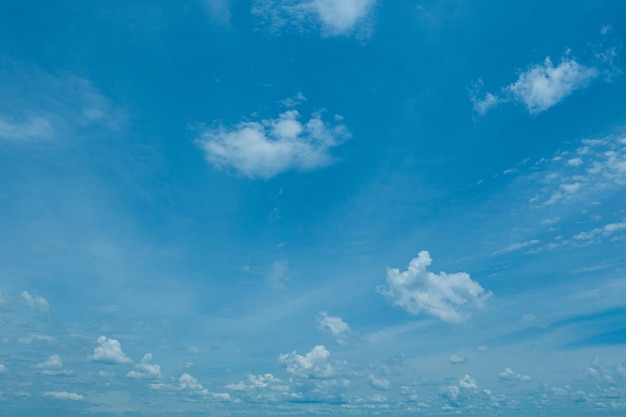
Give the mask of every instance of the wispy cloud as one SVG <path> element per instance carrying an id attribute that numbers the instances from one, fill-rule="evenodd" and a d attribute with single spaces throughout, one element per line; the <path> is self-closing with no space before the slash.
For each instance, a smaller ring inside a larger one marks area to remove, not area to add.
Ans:
<path id="1" fill-rule="evenodd" d="M 428 251 L 421 251 L 417 256 L 411 260 L 407 270 L 402 272 L 398 269 L 388 267 L 387 276 L 387 285 L 378 288 L 379 292 L 384 295 L 395 305 L 414 315 L 425 313 L 437 317 L 445 322 L 458 323 L 467 319 L 471 308 L 481 308 L 492 293 L 487 291 L 478 283 L 472 280 L 468 274 L 463 272 L 450 274 L 443 272 L 436 274 L 426 269 L 433 263 Z"/>
<path id="2" fill-rule="evenodd" d="M 330 316 L 325 312 L 322 311 L 318 320 L 318 328 L 321 330 L 330 334 L 341 344 L 345 344 L 351 333 L 351 330 L 348 324 L 339 317 Z"/>
<path id="3" fill-rule="evenodd" d="M 599 75 L 599 71 L 594 68 L 590 68 L 580 64 L 574 59 L 564 59 L 555 67 L 550 58 L 547 57 L 542 65 L 536 65 L 521 74 L 517 81 L 508 86 L 505 90 L 511 93 L 513 98 L 525 104 L 530 114 L 537 114 L 555 105 L 576 90 L 587 86 L 590 81 Z"/>
<path id="4" fill-rule="evenodd" d="M 42 297 L 32 295 L 26 291 L 23 291 L 21 294 L 22 299 L 25 301 L 30 308 L 42 311 L 48 311 L 49 305 L 46 299 Z"/>
<path id="5" fill-rule="evenodd" d="M 556 105 L 576 91 L 585 88 L 595 79 L 601 77 L 608 82 L 621 72 L 616 64 L 617 54 L 615 47 L 600 49 L 597 45 L 598 52 L 591 53 L 591 57 L 583 59 L 572 57 L 568 49 L 556 66 L 548 55 L 542 63 L 532 65 L 520 73 L 517 80 L 495 92 L 487 92 L 482 95 L 483 80 L 479 79 L 470 91 L 470 100 L 475 114 L 483 116 L 491 109 L 503 103 L 516 102 L 523 104 L 531 116 L 543 112 Z"/>
<path id="6" fill-rule="evenodd" d="M 269 178 L 290 170 L 309 171 L 332 163 L 330 149 L 336 146 L 349 136 L 347 129 L 342 123 L 333 126 L 322 120 L 322 113 L 314 113 L 307 122 L 300 122 L 300 113 L 296 110 L 290 110 L 280 114 L 277 118 L 253 122 L 243 122 L 231 128 L 204 129 L 197 140 L 198 144 L 205 153 L 206 159 L 210 164 L 219 169 L 231 168 L 249 178 Z"/>
<path id="7" fill-rule="evenodd" d="M 369 23 L 376 0 L 257 0 L 252 10 L 254 14 L 266 21 L 275 32 L 286 26 L 292 26 L 301 30 L 308 27 L 319 27 L 323 36 L 342 36 L 356 34 L 361 36 L 369 34 L 370 27 Z"/>

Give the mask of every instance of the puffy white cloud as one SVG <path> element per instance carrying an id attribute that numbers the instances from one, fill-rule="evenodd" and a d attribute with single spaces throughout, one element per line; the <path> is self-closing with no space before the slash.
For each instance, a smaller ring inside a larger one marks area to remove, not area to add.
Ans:
<path id="1" fill-rule="evenodd" d="M 531 381 L 531 377 L 527 375 L 523 375 L 519 373 L 517 373 L 510 368 L 505 368 L 504 371 L 500 372 L 498 376 L 501 380 L 510 381 L 516 381 L 527 382 Z"/>
<path id="2" fill-rule="evenodd" d="M 318 320 L 318 328 L 323 331 L 327 332 L 337 339 L 337 341 L 343 344 L 349 336 L 351 332 L 350 326 L 339 317 L 329 316 L 326 312 L 322 311 Z"/>
<path id="3" fill-rule="evenodd" d="M 460 380 L 459 381 L 459 386 L 463 388 L 468 389 L 474 390 L 478 389 L 475 379 L 471 378 L 471 376 L 467 375 L 466 375 Z"/>
<path id="4" fill-rule="evenodd" d="M 204 388 L 202 384 L 199 383 L 197 379 L 186 373 L 185 373 L 179 377 L 179 384 L 178 389 L 188 391 L 195 395 L 200 395 L 205 396 L 209 394 L 208 389 Z"/>
<path id="5" fill-rule="evenodd" d="M 532 115 L 546 110 L 556 104 L 576 90 L 586 86 L 591 80 L 599 75 L 598 70 L 581 65 L 573 59 L 566 59 L 555 67 L 548 56 L 542 65 L 536 65 L 520 75 L 517 81 L 506 88 L 512 94 L 514 98 L 523 102 Z"/>
<path id="6" fill-rule="evenodd" d="M 23 291 L 21 294 L 22 299 L 25 301 L 30 308 L 42 311 L 48 311 L 49 305 L 46 299 L 42 297 L 32 295 L 26 291 Z"/>
<path id="7" fill-rule="evenodd" d="M 253 9 L 253 13 L 269 21 L 273 29 L 277 30 L 289 24 L 302 29 L 308 26 L 319 26 L 324 36 L 336 36 L 349 35 L 355 33 L 362 35 L 367 34 L 368 22 L 372 14 L 376 0 L 257 0 Z"/>
<path id="8" fill-rule="evenodd" d="M 2 373 L 6 371 L 6 366 L 4 364 L 0 364 L 0 373 Z"/>
<path id="9" fill-rule="evenodd" d="M 391 385 L 390 381 L 384 378 L 378 378 L 373 375 L 369 375 L 369 383 L 372 388 L 379 390 L 387 390 L 389 389 Z"/>
<path id="10" fill-rule="evenodd" d="M 108 363 L 119 364 L 130 363 L 131 361 L 123 352 L 119 341 L 105 336 L 100 336 L 96 341 L 100 344 L 94 350 L 93 354 L 90 358 L 90 360 Z"/>
<path id="11" fill-rule="evenodd" d="M 443 272 L 436 274 L 426 270 L 431 265 L 432 260 L 428 251 L 422 251 L 410 261 L 407 271 L 402 272 L 398 269 L 388 267 L 387 276 L 387 285 L 378 288 L 379 292 L 384 295 L 395 305 L 414 315 L 425 313 L 436 317 L 447 322 L 457 323 L 466 320 L 469 315 L 469 311 L 474 308 L 482 308 L 486 300 L 491 297 L 492 293 L 484 290 L 481 285 L 471 279 L 469 275 L 463 272 L 450 274 Z"/>
<path id="12" fill-rule="evenodd" d="M 328 359 L 330 352 L 322 345 L 316 345 L 310 352 L 303 356 L 294 351 L 287 354 L 280 354 L 278 358 L 279 363 L 283 364 L 286 368 L 287 372 L 294 376 L 306 378 L 326 378 L 332 375 L 333 371 L 332 366 L 328 363 Z"/>
<path id="13" fill-rule="evenodd" d="M 455 364 L 459 364 L 466 363 L 467 361 L 467 359 L 465 357 L 459 356 L 455 354 L 451 354 L 448 360 L 449 360 L 450 363 Z"/>
<path id="14" fill-rule="evenodd" d="M 151 363 L 152 361 L 152 354 L 150 353 L 145 354 L 140 363 L 134 366 L 138 369 L 128 372 L 127 375 L 129 377 L 138 379 L 157 378 L 161 376 L 161 369 L 159 365 Z"/>
<path id="15" fill-rule="evenodd" d="M 196 142 L 204 150 L 207 161 L 218 169 L 231 168 L 250 178 L 270 178 L 278 174 L 291 170 L 308 171 L 330 164 L 332 160 L 330 149 L 349 136 L 346 126 L 340 124 L 333 127 L 323 121 L 321 113 L 314 113 L 307 122 L 300 122 L 300 113 L 296 110 L 288 110 L 274 119 L 257 122 L 243 122 L 232 128 L 204 129 Z"/>
<path id="16" fill-rule="evenodd" d="M 74 392 L 58 391 L 49 391 L 43 393 L 43 396 L 52 397 L 58 399 L 77 400 L 81 400 L 85 397 L 81 394 L 73 393 Z"/>

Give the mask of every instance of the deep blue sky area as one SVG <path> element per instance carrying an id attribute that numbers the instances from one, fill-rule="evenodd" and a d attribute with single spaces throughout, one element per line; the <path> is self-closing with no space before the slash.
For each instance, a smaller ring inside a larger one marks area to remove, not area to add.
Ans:
<path id="1" fill-rule="evenodd" d="M 626 3 L 619 1 L 527 1 L 241 0 L 42 2 L 0 0 L 0 415 L 155 416 L 438 415 L 515 416 L 613 416 L 626 414 L 626 81 L 624 55 Z"/>

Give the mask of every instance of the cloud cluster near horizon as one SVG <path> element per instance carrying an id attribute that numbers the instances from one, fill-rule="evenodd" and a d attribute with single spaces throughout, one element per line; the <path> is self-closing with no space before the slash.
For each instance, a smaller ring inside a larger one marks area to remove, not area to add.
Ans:
<path id="1" fill-rule="evenodd" d="M 308 171 L 325 166 L 334 161 L 329 151 L 350 136 L 345 125 L 339 123 L 332 125 L 322 119 L 322 113 L 314 113 L 307 122 L 300 121 L 300 113 L 294 109 L 289 109 L 273 119 L 242 122 L 230 128 L 204 129 L 196 141 L 205 154 L 206 160 L 217 169 L 232 169 L 249 178 L 270 178 L 289 170 Z"/>

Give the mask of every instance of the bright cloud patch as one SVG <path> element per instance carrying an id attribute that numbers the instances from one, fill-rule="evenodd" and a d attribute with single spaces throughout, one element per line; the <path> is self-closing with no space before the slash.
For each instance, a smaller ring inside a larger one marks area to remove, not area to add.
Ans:
<path id="1" fill-rule="evenodd" d="M 537 114 L 552 107 L 577 90 L 586 87 L 591 80 L 598 77 L 602 72 L 594 66 L 586 66 L 581 64 L 573 58 L 564 58 L 556 67 L 550 58 L 546 57 L 543 63 L 535 65 L 520 74 L 516 81 L 501 89 L 501 93 L 486 93 L 482 98 L 479 94 L 483 84 L 482 80 L 478 81 L 475 88 L 470 91 L 470 99 L 475 113 L 481 116 L 494 107 L 502 103 L 514 101 L 523 103 L 530 114 Z M 600 66 L 605 65 L 601 61 L 596 63 Z"/>
<path id="2" fill-rule="evenodd" d="M 300 113 L 296 110 L 288 110 L 275 119 L 241 123 L 232 128 L 207 129 L 203 131 L 197 142 L 204 151 L 207 161 L 218 169 L 231 168 L 250 178 L 269 178 L 286 171 L 293 170 L 308 171 L 327 165 L 333 161 L 329 150 L 350 135 L 344 125 L 331 126 L 323 121 L 320 113 L 313 114 L 307 122 L 300 122 Z"/>
<path id="3" fill-rule="evenodd" d="M 469 311 L 474 308 L 481 308 L 485 302 L 492 294 L 486 291 L 465 272 L 449 274 L 443 272 L 436 274 L 426 270 L 432 262 L 428 251 L 421 251 L 416 258 L 411 259 L 407 271 L 400 272 L 397 268 L 389 268 L 387 274 L 387 285 L 377 290 L 384 295 L 395 305 L 414 315 L 425 313 L 437 317 L 443 321 L 455 323 L 461 322 L 468 318 Z"/>
<path id="4" fill-rule="evenodd" d="M 318 328 L 323 331 L 329 333 L 334 337 L 341 343 L 345 343 L 346 338 L 348 337 L 351 331 L 349 325 L 345 322 L 339 317 L 334 317 L 330 316 L 325 312 L 321 312 L 318 321 Z"/>
<path id="5" fill-rule="evenodd" d="M 598 71 L 593 68 L 589 68 L 579 64 L 573 59 L 563 61 L 555 67 L 548 56 L 542 65 L 537 65 L 522 74 L 516 82 L 507 87 L 514 97 L 524 103 L 531 114 L 542 112 L 553 106 L 576 90 L 587 85 L 590 80 L 598 76 Z"/>
<path id="6" fill-rule="evenodd" d="M 199 383 L 197 379 L 186 373 L 185 373 L 179 377 L 179 384 L 178 389 L 186 391 L 194 395 L 198 395 L 205 396 L 209 394 L 208 390 L 200 383 Z"/>
<path id="7" fill-rule="evenodd" d="M 136 369 L 127 373 L 128 377 L 139 379 L 146 378 L 158 378 L 161 374 L 161 369 L 159 365 L 151 363 L 152 361 L 152 353 L 146 353 L 139 364 L 135 365 Z"/>
<path id="8" fill-rule="evenodd" d="M 44 392 L 43 395 L 44 396 L 50 397 L 58 399 L 75 400 L 81 400 L 85 397 L 81 394 L 73 393 L 74 392 L 58 391 L 50 391 L 48 392 Z"/>
<path id="9" fill-rule="evenodd" d="M 123 352 L 119 341 L 115 339 L 110 339 L 104 336 L 100 336 L 97 340 L 99 346 L 95 348 L 93 354 L 90 358 L 94 361 L 117 364 L 130 363 L 131 361 Z"/>
<path id="10" fill-rule="evenodd" d="M 42 297 L 30 295 L 26 290 L 21 293 L 22 298 L 27 304 L 30 308 L 42 311 L 48 311 L 49 305 L 46 299 Z"/>
<path id="11" fill-rule="evenodd" d="M 323 345 L 317 345 L 310 352 L 303 356 L 298 354 L 294 351 L 287 354 L 279 354 L 278 361 L 286 367 L 287 372 L 294 376 L 306 378 L 324 378 L 328 377 L 332 374 L 333 370 L 332 366 L 328 362 L 328 358 L 330 353 Z"/>
<path id="12" fill-rule="evenodd" d="M 499 379 L 506 381 L 516 381 L 527 382 L 531 381 L 531 377 L 527 375 L 523 375 L 514 371 L 510 368 L 506 368 L 506 369 L 498 374 Z"/>
<path id="13" fill-rule="evenodd" d="M 365 28 L 377 0 L 257 0 L 253 12 L 269 22 L 273 29 L 277 30 L 288 24 L 301 28 L 308 26 L 319 27 L 325 36 L 336 36 L 349 35 Z"/>

